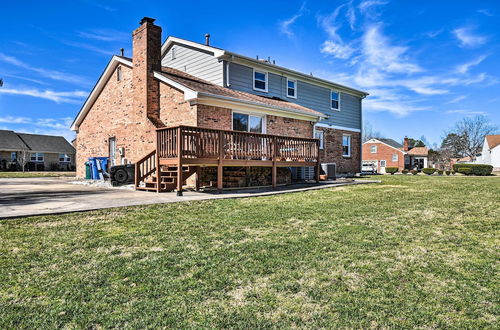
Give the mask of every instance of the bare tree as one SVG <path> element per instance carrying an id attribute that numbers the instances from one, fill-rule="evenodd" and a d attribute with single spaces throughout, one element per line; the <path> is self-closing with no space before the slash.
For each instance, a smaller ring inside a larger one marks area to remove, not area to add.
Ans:
<path id="1" fill-rule="evenodd" d="M 374 130 L 373 127 L 370 122 L 369 122 L 365 120 L 363 123 L 362 137 L 362 141 L 363 143 L 371 139 L 372 138 L 381 138 L 382 136 L 383 135 L 379 132 Z"/>
<path id="2" fill-rule="evenodd" d="M 466 117 L 459 121 L 455 125 L 448 133 L 448 135 L 453 134 L 455 135 L 455 140 L 453 141 L 457 153 L 470 157 L 471 161 L 474 161 L 477 153 L 481 150 L 485 136 L 488 135 L 493 134 L 498 131 L 498 128 L 490 123 L 486 116 L 479 115 L 474 117 Z"/>
<path id="3" fill-rule="evenodd" d="M 23 172 L 25 172 L 25 168 L 26 164 L 30 161 L 31 153 L 26 149 L 22 149 L 16 153 L 16 156 L 18 164 L 21 166 Z"/>

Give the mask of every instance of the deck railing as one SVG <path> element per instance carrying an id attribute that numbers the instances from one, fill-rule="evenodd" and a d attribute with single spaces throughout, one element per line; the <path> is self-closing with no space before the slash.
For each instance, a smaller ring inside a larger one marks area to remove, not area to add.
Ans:
<path id="1" fill-rule="evenodd" d="M 293 137 L 234 131 L 212 129 L 186 126 L 177 126 L 179 127 L 163 128 L 157 130 L 158 154 L 159 159 L 172 158 L 179 158 L 183 159 L 190 158 L 212 159 L 239 160 L 257 160 L 303 162 L 318 162 L 319 144 L 318 139 Z"/>

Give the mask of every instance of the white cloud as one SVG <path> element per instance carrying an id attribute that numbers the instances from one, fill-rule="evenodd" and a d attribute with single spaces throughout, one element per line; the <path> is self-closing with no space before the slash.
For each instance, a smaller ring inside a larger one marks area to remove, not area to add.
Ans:
<path id="1" fill-rule="evenodd" d="M 380 6 L 382 6 L 388 4 L 388 1 L 376 0 L 365 0 L 360 3 L 358 7 L 361 13 L 370 16 L 376 15 L 378 14 L 372 11 L 373 7 Z"/>
<path id="2" fill-rule="evenodd" d="M 486 16 L 490 16 L 490 17 L 494 15 L 487 9 L 480 9 L 478 10 L 477 11 L 477 12 L 482 14 Z"/>
<path id="3" fill-rule="evenodd" d="M 458 66 L 457 65 L 456 71 L 459 73 L 464 74 L 468 72 L 471 67 L 479 65 L 482 61 L 487 58 L 487 55 L 483 55 L 481 56 L 480 56 L 476 59 L 472 61 L 468 62 L 465 63 Z"/>
<path id="4" fill-rule="evenodd" d="M 461 95 L 453 99 L 446 103 L 449 104 L 453 104 L 458 103 L 463 100 L 467 98 L 467 96 L 463 95 Z"/>
<path id="5" fill-rule="evenodd" d="M 86 32 L 84 31 L 78 31 L 78 35 L 83 38 L 94 40 L 111 42 L 112 41 L 117 41 L 124 42 L 131 38 L 130 34 L 119 31 L 106 29 L 94 29 Z"/>
<path id="6" fill-rule="evenodd" d="M 380 25 L 373 25 L 367 29 L 363 37 L 363 52 L 370 64 L 384 71 L 398 73 L 414 73 L 424 71 L 419 65 L 413 63 L 407 58 L 406 53 L 408 49 L 407 47 L 391 45 L 389 39 L 380 32 Z"/>
<path id="7" fill-rule="evenodd" d="M 481 111 L 477 111 L 466 109 L 458 109 L 454 110 L 449 110 L 445 112 L 448 114 L 453 114 L 470 115 L 482 115 L 486 114 L 485 112 Z"/>
<path id="8" fill-rule="evenodd" d="M 486 43 L 487 39 L 489 39 L 485 36 L 483 36 L 476 34 L 474 34 L 473 29 L 470 27 L 462 27 L 454 30 L 453 29 L 453 33 L 458 40 L 459 40 L 461 48 L 462 47 L 476 47 Z"/>
<path id="9" fill-rule="evenodd" d="M 27 133 L 49 135 L 64 136 L 69 142 L 73 139 L 75 135 L 70 129 L 70 126 L 72 122 L 72 118 L 68 117 L 56 118 L 37 118 L 17 117 L 7 115 L 9 116 L 0 117 L 0 123 L 8 124 L 6 126 L 2 126 L 1 129 L 13 130 L 20 133 Z"/>
<path id="10" fill-rule="evenodd" d="M 287 19 L 279 23 L 280 31 L 282 33 L 286 35 L 290 38 L 294 38 L 294 33 L 291 29 L 291 27 L 296 21 L 299 18 L 304 14 L 306 10 L 305 3 L 303 3 L 298 13 Z"/>
<path id="11" fill-rule="evenodd" d="M 351 57 L 355 50 L 353 48 L 346 44 L 338 43 L 335 42 L 330 40 L 326 40 L 322 45 L 320 51 L 324 54 L 332 55 L 337 58 L 342 59 L 347 59 Z"/>
<path id="12" fill-rule="evenodd" d="M 0 61 L 37 73 L 42 76 L 53 80 L 62 81 L 77 84 L 87 84 L 89 83 L 87 79 L 79 76 L 59 71 L 46 69 L 32 66 L 28 64 L 23 62 L 15 57 L 9 56 L 3 53 L 0 53 Z"/>
<path id="13" fill-rule="evenodd" d="M 53 101 L 57 103 L 71 103 L 76 104 L 81 103 L 81 99 L 87 96 L 89 93 L 82 91 L 60 92 L 49 90 L 41 90 L 33 88 L 29 89 L 5 88 L 0 88 L 0 93 L 6 94 L 17 95 L 23 95 L 28 96 L 45 99 Z"/>
<path id="14" fill-rule="evenodd" d="M 0 117 L 0 123 L 15 124 L 24 124 L 29 123 L 31 122 L 30 118 L 24 117 L 4 116 L 6 117 Z"/>

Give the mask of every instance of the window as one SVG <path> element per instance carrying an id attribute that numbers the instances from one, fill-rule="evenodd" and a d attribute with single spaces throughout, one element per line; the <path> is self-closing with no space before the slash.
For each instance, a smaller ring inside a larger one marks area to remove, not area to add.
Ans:
<path id="1" fill-rule="evenodd" d="M 118 66 L 117 69 L 117 81 L 121 81 L 122 79 L 122 73 L 121 66 Z"/>
<path id="2" fill-rule="evenodd" d="M 172 47 L 171 52 L 171 59 L 174 60 L 176 59 L 175 50 L 176 50 L 175 47 Z"/>
<path id="3" fill-rule="evenodd" d="M 380 160 L 380 167 L 386 167 L 386 160 Z"/>
<path id="4" fill-rule="evenodd" d="M 339 105 L 340 101 L 340 93 L 336 91 L 331 91 L 331 109 L 340 111 Z"/>
<path id="5" fill-rule="evenodd" d="M 267 72 L 258 71 L 254 70 L 254 89 L 257 90 L 267 92 L 267 79 L 268 75 Z"/>
<path id="6" fill-rule="evenodd" d="M 319 130 L 315 130 L 315 136 L 313 136 L 317 139 L 319 139 L 319 147 L 320 149 L 324 149 L 324 131 Z"/>
<path id="7" fill-rule="evenodd" d="M 11 152 L 11 161 L 14 162 L 17 160 L 17 152 Z"/>
<path id="8" fill-rule="evenodd" d="M 288 79 L 287 77 L 287 96 L 293 98 L 297 98 L 297 80 Z"/>
<path id="9" fill-rule="evenodd" d="M 369 152 L 373 153 L 377 153 L 377 146 L 373 145 L 371 147 L 371 151 Z"/>
<path id="10" fill-rule="evenodd" d="M 31 161 L 35 161 L 42 162 L 44 161 L 44 154 L 42 153 L 31 153 L 30 158 Z"/>
<path id="11" fill-rule="evenodd" d="M 70 156 L 66 154 L 59 154 L 59 162 L 70 162 Z"/>
<path id="12" fill-rule="evenodd" d="M 342 142 L 342 152 L 344 157 L 350 157 L 351 155 L 351 136 L 349 135 L 343 135 Z"/>
<path id="13" fill-rule="evenodd" d="M 392 160 L 393 162 L 397 162 L 398 160 L 398 154 L 393 154 L 392 156 Z"/>
<path id="14" fill-rule="evenodd" d="M 252 115 L 240 113 L 233 113 L 233 130 L 237 131 L 241 131 L 257 133 L 263 133 L 263 116 Z"/>

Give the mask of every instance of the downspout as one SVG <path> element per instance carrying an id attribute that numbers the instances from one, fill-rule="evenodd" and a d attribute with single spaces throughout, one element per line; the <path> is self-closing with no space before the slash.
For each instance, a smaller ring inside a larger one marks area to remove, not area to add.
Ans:
<path id="1" fill-rule="evenodd" d="M 363 153 L 362 149 L 363 145 L 363 128 L 364 130 L 363 123 L 363 117 L 362 100 L 366 98 L 366 95 L 365 95 L 361 97 L 360 102 L 360 143 L 359 141 L 360 147 L 360 153 L 359 151 L 360 157 L 360 161 L 359 159 L 360 165 L 359 163 L 360 174 L 362 171 L 362 163 Z"/>

